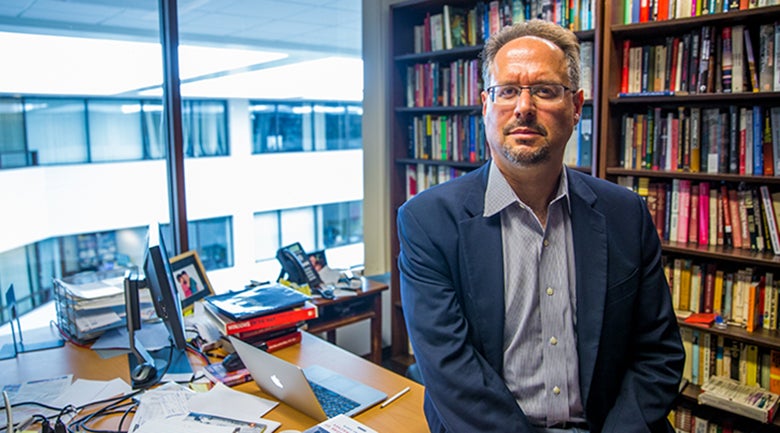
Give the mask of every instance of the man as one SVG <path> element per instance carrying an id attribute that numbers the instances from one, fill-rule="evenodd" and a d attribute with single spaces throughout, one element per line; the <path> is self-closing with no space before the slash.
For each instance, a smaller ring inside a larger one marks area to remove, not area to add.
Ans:
<path id="1" fill-rule="evenodd" d="M 579 45 L 574 34 L 553 24 L 536 20 L 502 29 L 488 41 L 482 54 L 485 89 L 482 94 L 484 124 L 492 158 L 484 167 L 419 194 L 399 209 L 401 297 L 412 346 L 426 388 L 425 413 L 432 432 L 672 432 L 666 417 L 677 394 L 685 357 L 661 261 L 660 242 L 642 198 L 625 188 L 563 167 L 564 148 L 581 114 L 583 94 L 579 87 Z"/>

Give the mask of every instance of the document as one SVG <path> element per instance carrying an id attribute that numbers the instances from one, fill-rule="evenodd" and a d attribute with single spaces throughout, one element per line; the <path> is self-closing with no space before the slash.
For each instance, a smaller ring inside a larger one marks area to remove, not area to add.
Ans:
<path id="1" fill-rule="evenodd" d="M 141 397 L 139 406 L 128 432 L 133 433 L 157 433 L 161 432 L 172 433 L 219 433 L 224 431 L 228 433 L 269 433 L 281 426 L 278 422 L 262 419 L 263 415 L 275 407 L 279 403 L 234 390 L 222 384 L 218 384 L 208 392 L 196 393 L 183 386 L 173 383 L 169 383 L 149 391 Z"/>

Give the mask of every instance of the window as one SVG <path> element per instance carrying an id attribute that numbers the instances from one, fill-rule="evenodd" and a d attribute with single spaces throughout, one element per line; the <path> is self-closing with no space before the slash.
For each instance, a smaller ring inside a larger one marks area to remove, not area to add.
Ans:
<path id="1" fill-rule="evenodd" d="M 23 107 L 19 99 L 0 98 L 0 169 L 21 167 L 33 164 L 31 156 L 27 151 L 25 144 L 24 135 Z"/>
<path id="2" fill-rule="evenodd" d="M 275 258 L 276 250 L 281 247 L 298 241 L 306 251 L 312 251 L 349 245 L 363 242 L 362 219 L 362 201 L 354 201 L 291 209 L 279 210 L 258 213 L 254 214 L 255 242 L 255 260 L 259 262 Z"/>
<path id="3" fill-rule="evenodd" d="M 4 58 L 8 75 L 0 101 L 0 200 L 11 212 L 5 213 L 0 241 L 0 288 L 7 288 L 13 279 L 18 299 L 28 299 L 25 308 L 33 308 L 51 292 L 51 280 L 95 269 L 137 264 L 142 258 L 147 223 L 170 220 L 165 126 L 158 7 L 145 2 L 103 3 L 53 15 L 42 2 L 0 8 L 0 47 L 15 47 Z M 298 2 L 257 1 L 232 4 L 229 11 L 205 1 L 179 9 L 178 54 L 182 103 L 183 175 L 173 178 L 186 199 L 175 202 L 178 210 L 187 210 L 189 249 L 197 250 L 207 269 L 229 282 L 258 272 L 253 254 L 272 258 L 282 239 L 302 239 L 322 247 L 322 207 L 309 207 L 318 200 L 333 202 L 359 199 L 362 173 L 361 151 L 315 156 L 311 152 L 328 150 L 326 117 L 314 118 L 314 104 L 359 108 L 362 94 L 361 30 L 361 1 L 351 0 L 303 5 Z M 295 170 L 315 171 L 324 164 L 337 165 L 339 175 L 320 178 L 328 197 L 283 181 Z M 276 221 L 252 251 L 256 214 L 265 209 L 281 209 L 266 218 Z M 341 134 L 351 134 L 350 121 L 341 119 Z M 342 135 L 338 149 L 347 149 Z"/>
<path id="4" fill-rule="evenodd" d="M 307 103 L 259 103 L 250 106 L 251 119 L 253 134 L 253 153 L 292 152 L 307 150 L 313 150 L 311 134 L 312 127 L 311 106 Z"/>
<path id="5" fill-rule="evenodd" d="M 188 157 L 213 156 L 224 156 L 229 154 L 227 131 L 226 104 L 222 101 L 183 101 L 182 119 L 183 127 L 184 155 Z"/>
<path id="6" fill-rule="evenodd" d="M 188 221 L 189 249 L 197 251 L 199 257 L 204 267 L 208 271 L 232 267 L 234 263 L 233 254 L 232 217 L 218 217 L 209 219 Z M 171 224 L 162 224 L 162 230 L 167 249 L 173 245 L 171 228 Z M 173 256 L 172 249 L 168 255 Z"/>
<path id="7" fill-rule="evenodd" d="M 25 116 L 26 134 L 28 141 L 28 150 L 38 153 L 38 162 L 43 165 L 84 163 L 89 161 L 89 156 L 87 150 L 87 138 L 85 101 L 78 99 L 37 99 L 31 98 L 25 100 Z"/>
<path id="8" fill-rule="evenodd" d="M 264 102 L 255 102 L 250 105 L 250 112 L 253 135 L 253 153 L 264 153 L 356 149 L 362 149 L 362 107 L 356 104 L 342 102 L 285 104 L 266 101 Z"/>
<path id="9" fill-rule="evenodd" d="M 363 227 L 362 200 L 353 202 L 330 204 L 322 206 L 322 231 L 320 236 L 323 247 L 328 248 L 363 242 Z"/>
<path id="10" fill-rule="evenodd" d="M 94 162 L 137 160 L 143 159 L 143 143 L 141 133 L 141 101 L 125 100 L 87 100 L 87 106 L 89 134 L 90 160 Z"/>

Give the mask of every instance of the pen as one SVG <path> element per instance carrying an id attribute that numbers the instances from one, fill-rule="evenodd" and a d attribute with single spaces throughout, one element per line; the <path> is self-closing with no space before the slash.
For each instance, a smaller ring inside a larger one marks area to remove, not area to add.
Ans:
<path id="1" fill-rule="evenodd" d="M 410 391 L 410 387 L 407 386 L 399 392 L 388 399 L 381 404 L 380 408 L 383 408 L 402 396 L 409 391 Z"/>

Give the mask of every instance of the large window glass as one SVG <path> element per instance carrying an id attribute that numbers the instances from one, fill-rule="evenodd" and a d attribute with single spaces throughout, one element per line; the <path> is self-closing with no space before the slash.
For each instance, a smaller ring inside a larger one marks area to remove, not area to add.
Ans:
<path id="1" fill-rule="evenodd" d="M 312 251 L 356 244 L 363 242 L 362 223 L 362 201 L 353 201 L 290 209 L 261 212 L 254 215 L 255 237 L 255 260 L 259 262 L 275 258 L 275 251 L 280 247 L 299 241 L 306 251 Z"/>
<path id="2" fill-rule="evenodd" d="M 9 209 L 0 220 L 0 289 L 14 284 L 18 299 L 27 299 L 24 309 L 35 308 L 50 297 L 53 278 L 115 267 L 139 265 L 147 224 L 170 224 L 167 154 L 159 18 L 157 2 L 79 2 L 78 8 L 52 8 L 48 2 L 12 2 L 0 8 L 0 161 L 0 204 Z M 183 4 L 178 11 L 178 66 L 181 101 L 182 172 L 173 181 L 184 183 L 175 191 L 185 199 L 175 201 L 188 221 L 188 247 L 198 252 L 217 291 L 236 286 L 220 282 L 275 278 L 279 269 L 258 271 L 256 256 L 272 257 L 279 245 L 268 246 L 257 231 L 256 215 L 275 211 L 276 223 L 267 229 L 268 239 L 304 241 L 309 249 L 324 247 L 324 207 L 311 205 L 320 201 L 343 202 L 361 200 L 362 159 L 353 110 L 362 103 L 361 29 L 361 0 L 289 2 L 261 0 L 246 2 L 201 2 Z M 339 120 L 315 114 L 314 105 L 326 105 L 339 111 Z M 299 180 L 301 173 L 312 174 L 316 188 Z M 336 170 L 338 175 L 328 176 L 328 169 Z"/>
<path id="3" fill-rule="evenodd" d="M 270 101 L 250 103 L 250 117 L 252 124 L 253 153 L 262 153 L 362 149 L 362 106 L 353 103 L 339 102 L 310 102 L 293 105 L 274 103 Z"/>
<path id="4" fill-rule="evenodd" d="M 80 99 L 40 99 L 30 98 L 25 100 L 26 133 L 29 150 L 37 152 L 39 164 L 47 164 L 84 163 L 89 161 L 87 142 L 87 126 L 85 108 L 85 101 Z"/>
<path id="5" fill-rule="evenodd" d="M 222 101 L 184 101 L 182 115 L 184 150 L 184 154 L 189 157 L 210 156 L 224 156 L 229 154 L 226 112 L 226 104 Z"/>
<path id="6" fill-rule="evenodd" d="M 125 100 L 87 100 L 89 135 L 89 141 L 91 161 L 96 162 L 132 160 L 138 160 L 143 159 L 143 143 L 141 133 L 141 101 Z"/>
<path id="7" fill-rule="evenodd" d="M 20 100 L 9 98 L 0 98 L 0 169 L 20 167 L 32 165 L 32 159 L 27 151 L 24 138 L 23 106 Z"/>

